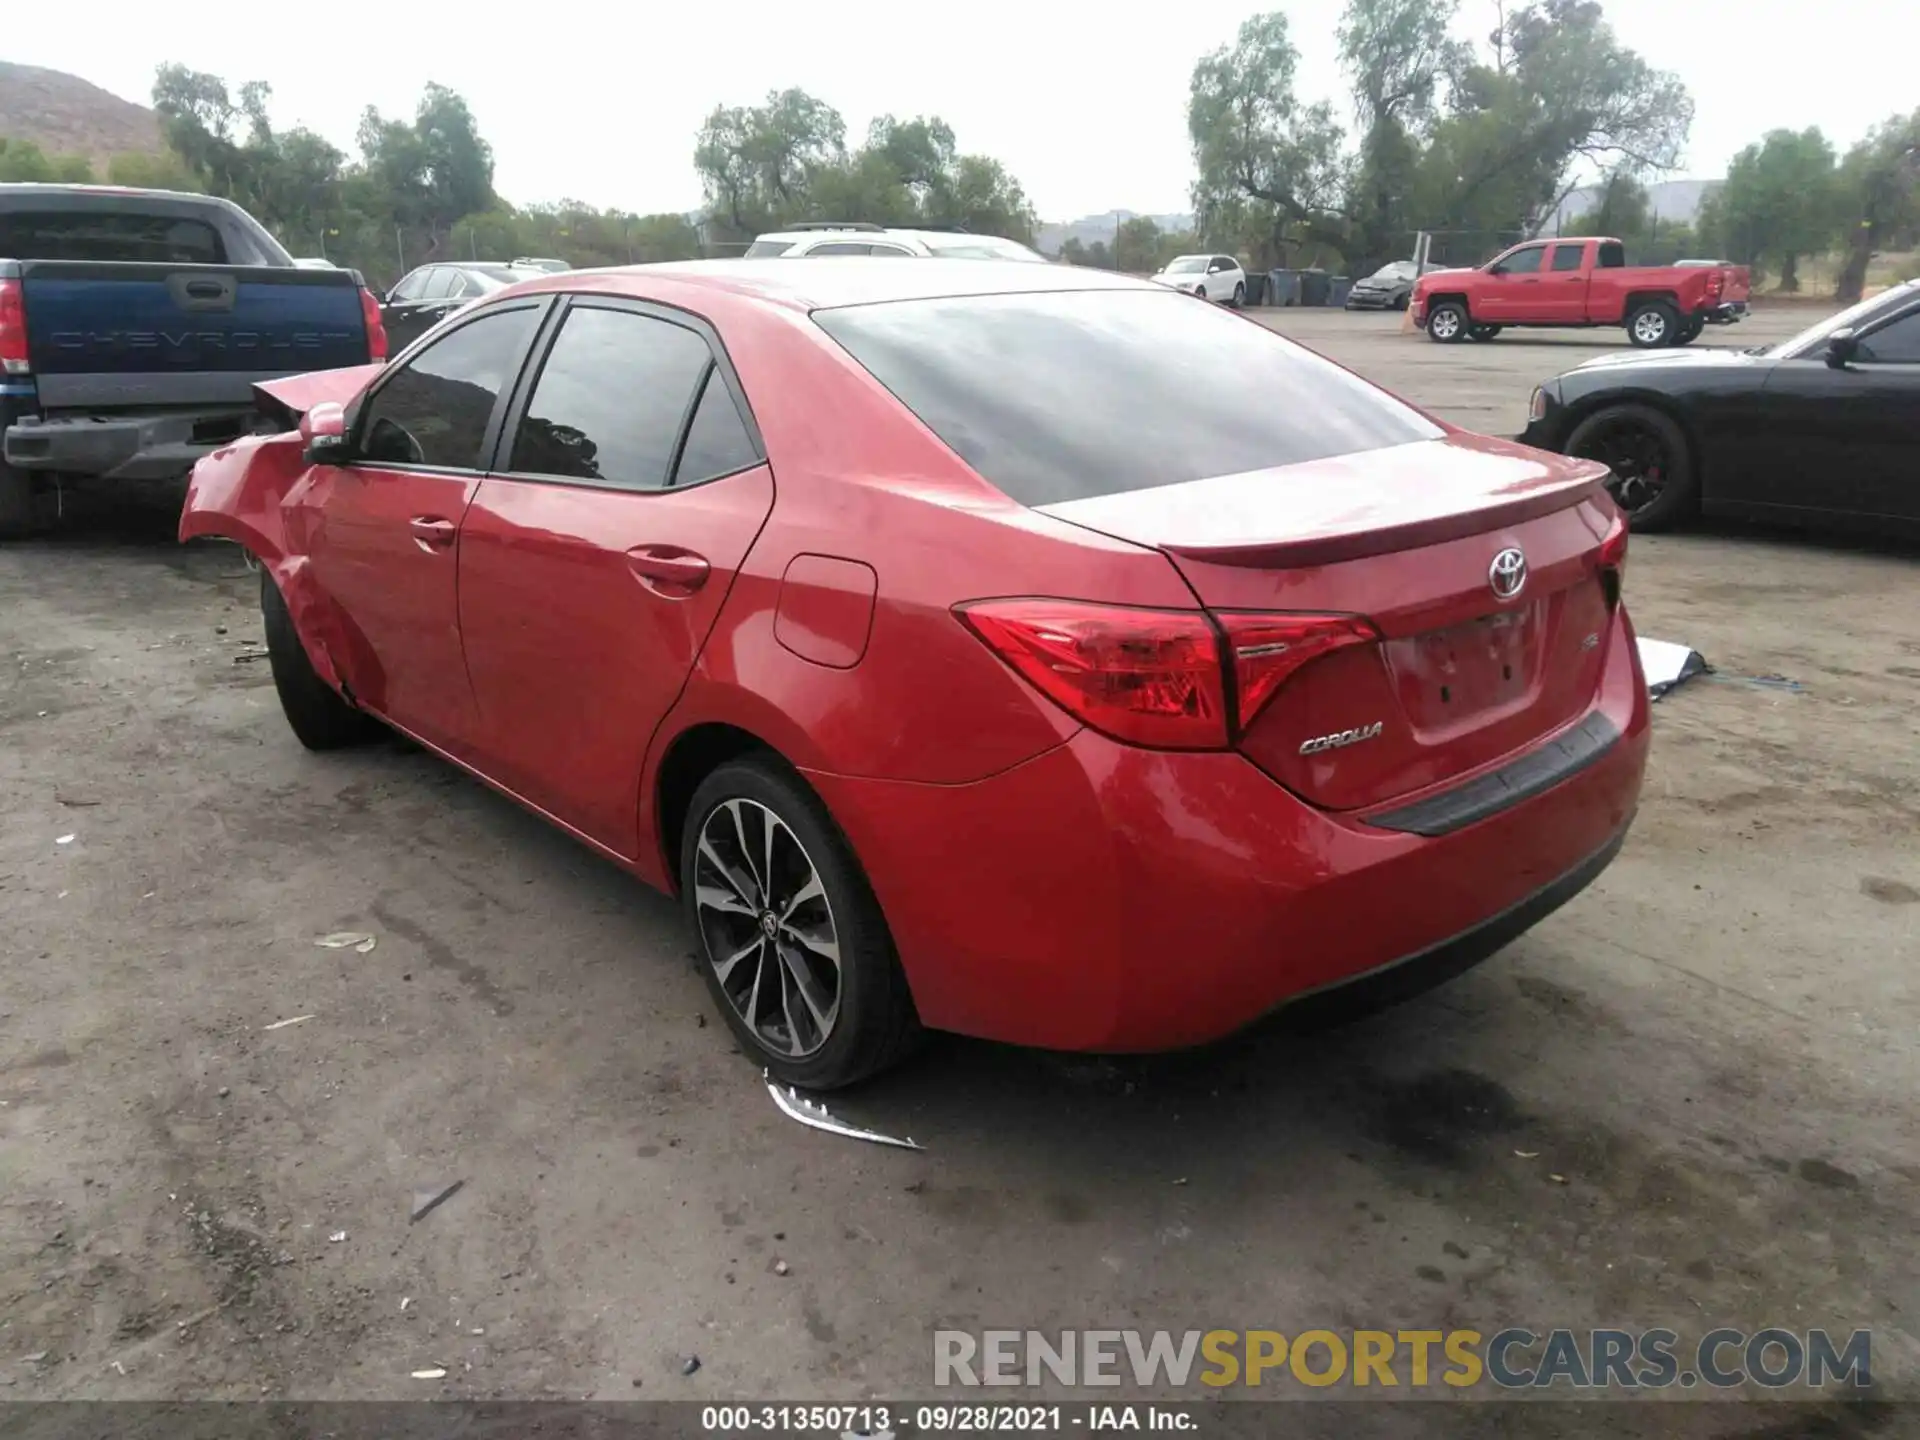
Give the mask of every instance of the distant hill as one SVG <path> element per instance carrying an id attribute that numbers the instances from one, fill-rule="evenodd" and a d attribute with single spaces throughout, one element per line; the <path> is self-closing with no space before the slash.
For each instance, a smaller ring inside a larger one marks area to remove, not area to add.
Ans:
<path id="1" fill-rule="evenodd" d="M 116 153 L 157 153 L 164 149 L 158 119 L 150 108 L 124 100 L 81 78 L 51 69 L 0 61 L 0 136 L 32 142 L 47 154 L 84 155 L 93 161 L 97 173 L 104 174 L 107 159 Z"/>
<path id="2" fill-rule="evenodd" d="M 1659 220 L 1676 223 L 1693 224 L 1706 197 L 1724 185 L 1724 180 L 1681 179 L 1654 183 L 1647 187 L 1652 215 Z M 1548 233 L 1554 232 L 1557 226 L 1591 210 L 1595 205 L 1599 192 L 1598 187 L 1587 187 L 1571 192 L 1544 229 Z"/>
<path id="3" fill-rule="evenodd" d="M 1070 222 L 1044 223 L 1036 230 L 1036 247 L 1046 254 L 1057 254 L 1068 238 L 1078 238 L 1083 245 L 1090 245 L 1097 241 L 1112 244 L 1118 224 L 1135 217 L 1137 212 L 1121 209 L 1084 217 Z M 1162 232 L 1176 233 L 1190 231 L 1194 222 L 1191 214 L 1158 214 L 1149 216 Z"/>

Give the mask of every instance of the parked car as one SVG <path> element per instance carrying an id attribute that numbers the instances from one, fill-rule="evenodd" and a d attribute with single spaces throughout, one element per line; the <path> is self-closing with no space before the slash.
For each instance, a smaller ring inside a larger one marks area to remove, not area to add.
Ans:
<path id="1" fill-rule="evenodd" d="M 1599 460 L 1610 467 L 1609 487 L 1637 529 L 1670 527 L 1702 509 L 1709 513 L 1845 523 L 1881 532 L 1920 533 L 1920 281 L 1911 281 L 1856 305 L 1767 350 L 1600 357 L 1549 381 L 1534 392 L 1524 442 L 1541 448 Z"/>
<path id="2" fill-rule="evenodd" d="M 1451 429 L 1276 334 L 1142 281 L 1097 270 L 974 262 L 800 266 L 777 260 L 670 264 L 530 281 L 485 298 L 376 376 L 316 375 L 264 386 L 266 404 L 301 415 L 297 432 L 245 440 L 198 465 L 180 533 L 234 539 L 258 557 L 272 673 L 294 734 L 320 750 L 395 728 L 471 770 L 684 904 L 710 994 L 754 1064 L 795 1085 L 831 1088 L 883 1068 L 923 1026 L 1066 1050 L 1149 1051 L 1209 1041 L 1288 1003 L 1376 1005 L 1454 974 L 1528 929 L 1607 866 L 1633 817 L 1648 747 L 1647 691 L 1620 593 L 1627 531 L 1601 486 L 1603 467 Z"/>
<path id="3" fill-rule="evenodd" d="M 571 270 L 572 266 L 564 260 L 555 258 L 527 257 L 517 257 L 509 263 L 515 268 L 539 270 L 545 273 L 559 273 Z"/>
<path id="4" fill-rule="evenodd" d="M 237 437 L 255 423 L 254 381 L 384 358 L 388 347 L 377 304 L 354 271 L 301 269 L 258 222 L 231 202 L 204 195 L 72 185 L 6 184 L 0 195 L 0 538 L 25 535 L 58 510 L 58 496 L 80 488 L 181 485 L 196 458 Z"/>
<path id="5" fill-rule="evenodd" d="M 1387 309 L 1405 311 L 1409 306 L 1415 281 L 1419 278 L 1419 267 L 1414 261 L 1395 261 L 1383 266 L 1371 275 L 1356 281 L 1349 292 L 1344 307 L 1348 309 Z"/>
<path id="6" fill-rule="evenodd" d="M 1188 255 L 1176 257 L 1150 278 L 1156 283 L 1185 291 L 1209 300 L 1229 303 L 1237 309 L 1245 304 L 1248 290 L 1245 272 L 1236 259 L 1223 255 Z"/>
<path id="7" fill-rule="evenodd" d="M 515 282 L 549 272 L 518 265 L 458 262 L 420 266 L 404 277 L 381 302 L 381 315 L 396 354 L 439 322 L 473 300 L 498 291 Z"/>
<path id="8" fill-rule="evenodd" d="M 1622 242 L 1604 237 L 1531 242 L 1509 249 L 1479 269 L 1430 271 L 1414 283 L 1412 317 L 1438 343 L 1491 339 L 1506 327 L 1625 327 L 1631 344 L 1642 349 L 1691 343 L 1709 323 L 1733 323 L 1747 314 L 1748 284 L 1745 273 L 1722 267 L 1628 267 Z"/>
<path id="9" fill-rule="evenodd" d="M 1009 260 L 1032 263 L 1050 263 L 1047 258 L 1029 247 L 1002 237 L 975 234 L 961 230 L 891 228 L 869 223 L 843 222 L 808 222 L 759 236 L 747 249 L 743 258 L 809 258 L 863 256 Z"/>

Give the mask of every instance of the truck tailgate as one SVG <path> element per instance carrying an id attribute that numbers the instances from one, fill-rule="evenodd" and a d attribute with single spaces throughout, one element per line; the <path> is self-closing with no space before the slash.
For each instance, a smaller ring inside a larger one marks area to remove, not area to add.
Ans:
<path id="1" fill-rule="evenodd" d="M 37 379 L 40 402 L 46 409 L 247 402 L 254 382 L 287 374 L 363 364 L 369 359 L 368 337 L 357 278 L 347 270 L 28 260 L 20 266 L 31 370 Z"/>

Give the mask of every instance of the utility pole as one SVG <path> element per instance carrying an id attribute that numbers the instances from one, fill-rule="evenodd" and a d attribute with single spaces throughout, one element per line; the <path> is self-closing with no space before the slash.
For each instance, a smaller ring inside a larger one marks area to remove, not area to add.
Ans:
<path id="1" fill-rule="evenodd" d="M 396 249 L 400 274 L 404 276 L 407 268 L 404 256 L 404 244 L 400 225 L 396 222 L 395 229 Z"/>

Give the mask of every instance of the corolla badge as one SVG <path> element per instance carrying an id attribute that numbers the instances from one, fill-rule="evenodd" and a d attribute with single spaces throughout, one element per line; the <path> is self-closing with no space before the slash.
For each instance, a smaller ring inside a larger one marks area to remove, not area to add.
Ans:
<path id="1" fill-rule="evenodd" d="M 1488 578 L 1491 589 L 1496 598 L 1504 601 L 1516 598 L 1525 586 L 1528 573 L 1528 565 L 1523 552 L 1516 546 L 1500 551 L 1493 559 L 1489 567 Z"/>
<path id="2" fill-rule="evenodd" d="M 1370 724 L 1310 739 L 1300 746 L 1299 754 L 1305 756 L 1345 747 L 1376 738 L 1383 732 L 1383 722 L 1375 721 Z"/>

